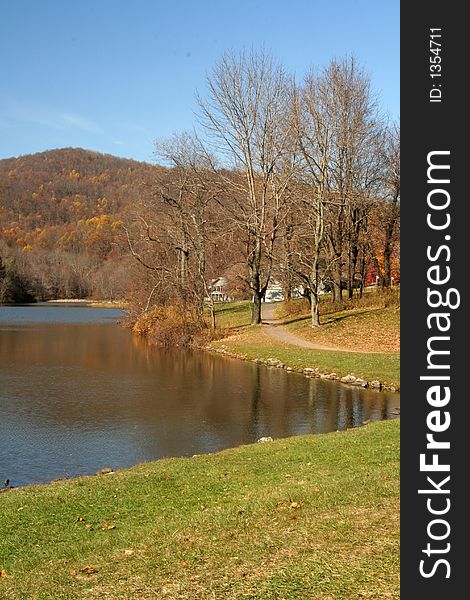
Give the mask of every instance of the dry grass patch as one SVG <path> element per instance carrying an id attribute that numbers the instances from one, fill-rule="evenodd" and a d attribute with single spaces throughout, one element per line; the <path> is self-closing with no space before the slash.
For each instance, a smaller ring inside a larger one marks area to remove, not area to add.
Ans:
<path id="1" fill-rule="evenodd" d="M 318 328 L 312 328 L 308 317 L 303 317 L 286 325 L 287 330 L 316 343 L 336 346 L 340 348 L 366 352 L 398 352 L 400 348 L 400 313 L 397 307 L 387 308 L 359 308 L 326 315 L 322 319 L 322 326 Z"/>

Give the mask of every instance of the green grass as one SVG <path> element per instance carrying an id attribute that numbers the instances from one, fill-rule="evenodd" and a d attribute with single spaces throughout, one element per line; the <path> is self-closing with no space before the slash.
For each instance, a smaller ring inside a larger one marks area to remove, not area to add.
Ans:
<path id="1" fill-rule="evenodd" d="M 289 304 L 279 303 L 276 307 L 277 317 L 283 320 L 288 331 L 303 339 L 327 346 L 337 347 L 342 351 L 303 349 L 266 335 L 261 326 L 250 327 L 251 313 L 251 303 L 247 301 L 217 305 L 217 321 L 221 338 L 209 344 L 213 349 L 243 356 L 250 360 L 276 358 L 292 369 L 317 368 L 324 374 L 335 373 L 339 378 L 351 374 L 370 382 L 378 379 L 386 388 L 400 389 L 400 368 L 399 337 L 400 330 L 399 289 L 388 292 L 369 291 L 364 298 L 346 301 L 341 305 L 332 306 L 330 301 L 322 300 L 322 327 L 311 329 L 307 312 L 308 306 L 305 300 L 293 300 Z"/>
<path id="2" fill-rule="evenodd" d="M 362 598 L 384 599 L 399 598 L 399 421 L 387 421 L 340 433 L 295 437 L 228 450 L 218 454 L 182 459 L 166 459 L 107 475 L 59 482 L 44 486 L 32 486 L 0 494 L 0 570 L 7 574 L 0 578 L 0 598 L 5 600 L 46 599 L 110 599 L 250 600 L 350 600 Z"/>
<path id="3" fill-rule="evenodd" d="M 216 304 L 216 316 L 217 328 L 226 329 L 239 328 L 249 326 L 251 322 L 251 301 L 242 301 L 231 303 L 224 303 Z"/>
<path id="4" fill-rule="evenodd" d="M 222 350 L 241 355 L 250 360 L 257 358 L 267 359 L 272 358 L 279 360 L 287 366 L 296 369 L 317 368 L 323 373 L 335 373 L 340 377 L 351 374 L 369 381 L 378 380 L 382 382 L 385 387 L 399 389 L 400 383 L 400 360 L 399 353 L 365 353 L 344 352 L 306 349 L 289 345 L 269 337 L 264 332 L 262 326 L 256 326 L 234 336 L 213 342 L 211 346 L 215 349 Z"/>

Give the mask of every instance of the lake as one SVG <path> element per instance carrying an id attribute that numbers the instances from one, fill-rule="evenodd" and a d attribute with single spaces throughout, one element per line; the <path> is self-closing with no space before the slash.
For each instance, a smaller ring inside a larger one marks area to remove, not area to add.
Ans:
<path id="1" fill-rule="evenodd" d="M 92 474 L 105 467 L 116 469 L 159 458 L 207 453 L 255 441 L 263 436 L 282 437 L 339 430 L 361 425 L 364 421 L 396 418 L 400 400 L 399 394 L 349 387 L 334 382 L 307 378 L 302 375 L 204 352 L 181 349 L 164 350 L 153 348 L 116 322 L 123 316 L 122 311 L 75 304 L 40 303 L 35 305 L 0 307 L 0 482 L 8 478 L 13 486 L 46 482 L 56 478 Z"/>

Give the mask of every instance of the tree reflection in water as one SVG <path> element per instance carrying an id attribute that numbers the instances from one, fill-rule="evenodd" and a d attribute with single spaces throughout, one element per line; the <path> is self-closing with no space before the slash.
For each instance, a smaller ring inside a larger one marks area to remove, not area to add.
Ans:
<path id="1" fill-rule="evenodd" d="M 394 418 L 399 395 L 344 386 L 334 382 L 315 379 L 277 369 L 197 351 L 181 350 L 157 350 L 92 309 L 76 309 L 86 312 L 72 322 L 67 320 L 71 307 L 58 307 L 36 321 L 22 314 L 30 307 L 16 307 L 18 320 L 0 319 L 0 397 L 2 416 L 0 423 L 0 480 L 8 478 L 16 485 L 47 480 L 60 476 L 93 473 L 105 466 L 120 468 L 160 457 L 199 454 L 254 441 L 263 436 L 282 437 L 356 427 L 366 420 Z"/>

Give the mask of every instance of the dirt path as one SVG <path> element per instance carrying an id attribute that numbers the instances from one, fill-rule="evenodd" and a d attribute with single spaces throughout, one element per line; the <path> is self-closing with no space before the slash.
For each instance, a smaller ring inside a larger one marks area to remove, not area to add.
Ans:
<path id="1" fill-rule="evenodd" d="M 271 337 L 279 341 L 299 347 L 307 349 L 322 350 L 349 352 L 360 352 L 360 351 L 329 346 L 311 342 L 291 333 L 283 327 L 282 322 L 276 319 L 274 315 L 276 304 L 274 303 L 263 303 L 262 308 L 262 321 L 265 333 Z"/>

